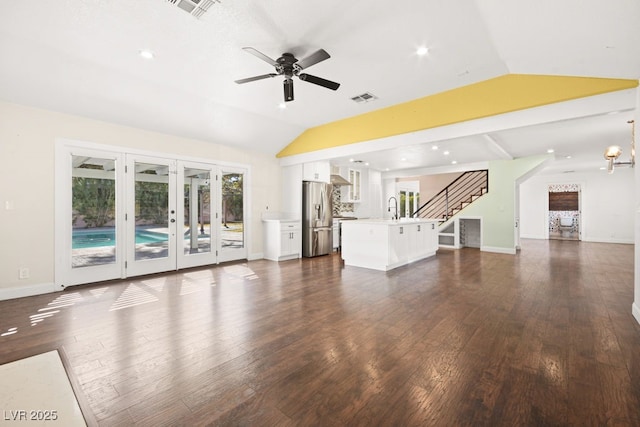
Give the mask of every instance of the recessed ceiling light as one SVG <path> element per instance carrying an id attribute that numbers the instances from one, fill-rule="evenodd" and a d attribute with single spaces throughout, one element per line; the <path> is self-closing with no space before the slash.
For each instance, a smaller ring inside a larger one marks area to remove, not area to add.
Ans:
<path id="1" fill-rule="evenodd" d="M 602 170 L 606 170 L 608 168 L 604 167 L 601 167 L 598 169 Z"/>
<path id="2" fill-rule="evenodd" d="M 439 147 L 437 145 L 433 145 L 432 148 L 432 150 L 438 150 Z"/>
<path id="3" fill-rule="evenodd" d="M 350 157 L 349 162 L 354 162 L 354 160 L 355 159 L 351 158 Z"/>
<path id="4" fill-rule="evenodd" d="M 389 171 L 390 169 L 389 168 L 385 168 L 385 171 Z"/>
<path id="5" fill-rule="evenodd" d="M 368 166 L 369 166 L 369 162 L 366 162 L 365 165 Z"/>
<path id="6" fill-rule="evenodd" d="M 282 102 L 278 105 L 279 110 L 280 109 L 286 109 L 286 103 Z"/>
<path id="7" fill-rule="evenodd" d="M 416 50 L 416 54 L 420 56 L 423 56 L 427 54 L 429 50 L 426 46 L 421 46 Z"/>
<path id="8" fill-rule="evenodd" d="M 565 156 L 566 159 L 570 159 L 573 157 L 570 155 Z"/>
<path id="9" fill-rule="evenodd" d="M 453 164 L 457 164 L 457 162 L 458 161 L 454 160 L 450 163 Z"/>
<path id="10" fill-rule="evenodd" d="M 154 54 L 152 51 L 144 49 L 140 49 L 142 50 L 139 50 L 139 54 L 142 58 L 147 59 L 153 59 L 155 55 Z"/>
<path id="11" fill-rule="evenodd" d="M 554 149 L 551 149 L 551 148 L 547 150 L 547 153 L 552 154 L 550 153 L 554 153 Z"/>
<path id="12" fill-rule="evenodd" d="M 451 153 L 449 151 L 445 151 L 442 153 L 446 156 L 447 156 Z"/>
<path id="13" fill-rule="evenodd" d="M 402 161 L 407 161 L 407 159 L 403 157 L 404 158 L 399 159 Z"/>

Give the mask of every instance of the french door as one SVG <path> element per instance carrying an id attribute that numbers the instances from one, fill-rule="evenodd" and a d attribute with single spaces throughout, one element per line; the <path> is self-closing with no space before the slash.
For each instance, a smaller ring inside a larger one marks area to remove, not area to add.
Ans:
<path id="1" fill-rule="evenodd" d="M 239 168 L 227 168 L 208 163 L 143 155 L 68 147 L 56 149 L 56 163 L 60 172 L 56 178 L 56 284 L 63 286 L 149 274 L 215 263 L 247 257 L 244 228 L 245 193 L 244 188 L 245 169 Z"/>
<path id="2" fill-rule="evenodd" d="M 56 153 L 55 232 L 55 281 L 58 286 L 64 286 L 122 277 L 125 263 L 124 222 L 125 212 L 123 198 L 125 193 L 124 180 L 124 156 L 120 153 L 107 152 L 74 147 L 66 149 L 57 148 Z"/>
<path id="3" fill-rule="evenodd" d="M 219 260 L 221 262 L 239 259 L 246 258 L 247 251 L 245 241 L 245 223 L 244 218 L 245 206 L 245 193 L 244 189 L 245 177 L 244 169 L 224 167 L 220 169 L 220 180 L 219 180 L 221 200 L 221 207 L 219 231 L 219 239 L 220 243 Z"/>
<path id="4" fill-rule="evenodd" d="M 216 171 L 213 165 L 202 163 L 179 161 L 177 167 L 178 192 L 179 198 L 177 208 L 177 234 L 178 238 L 177 251 L 177 268 L 184 268 L 215 263 L 219 261 L 216 254 L 217 250 L 219 223 L 217 204 L 215 195 L 219 193 L 215 184 Z"/>
<path id="5" fill-rule="evenodd" d="M 177 184 L 176 162 L 172 160 L 142 156 L 129 155 L 127 159 L 126 171 L 127 207 L 125 216 L 126 230 L 126 246 L 127 261 L 125 267 L 127 276 L 133 276 L 173 270 L 177 268 L 176 257 L 177 225 L 176 188 Z"/>

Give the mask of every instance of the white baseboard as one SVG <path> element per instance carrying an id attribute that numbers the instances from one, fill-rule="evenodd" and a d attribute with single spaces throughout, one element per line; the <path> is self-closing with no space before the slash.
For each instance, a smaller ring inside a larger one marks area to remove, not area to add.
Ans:
<path id="1" fill-rule="evenodd" d="M 583 238 L 582 237 L 582 241 L 586 242 L 603 243 L 627 244 L 635 244 L 635 240 L 623 239 L 607 238 L 603 239 Z"/>
<path id="2" fill-rule="evenodd" d="M 261 253 L 257 253 L 249 254 L 248 258 L 247 258 L 249 261 L 263 259 L 264 257 L 264 253 L 260 252 Z"/>
<path id="3" fill-rule="evenodd" d="M 632 313 L 639 324 L 640 322 L 640 306 L 634 302 L 632 305 Z"/>
<path id="4" fill-rule="evenodd" d="M 483 246 L 479 249 L 484 252 L 489 252 L 506 254 L 515 255 L 516 253 L 516 249 L 514 248 L 493 247 L 488 246 Z"/>
<path id="5" fill-rule="evenodd" d="M 546 236 L 536 235 L 531 235 L 521 234 L 520 237 L 522 239 L 533 239 L 542 240 L 546 240 L 547 238 Z"/>
<path id="6" fill-rule="evenodd" d="M 39 284 L 34 284 L 21 286 L 17 286 L 8 288 L 0 288 L 0 300 L 5 300 L 25 297 L 37 295 L 50 293 L 58 291 L 54 283 L 41 283 Z"/>

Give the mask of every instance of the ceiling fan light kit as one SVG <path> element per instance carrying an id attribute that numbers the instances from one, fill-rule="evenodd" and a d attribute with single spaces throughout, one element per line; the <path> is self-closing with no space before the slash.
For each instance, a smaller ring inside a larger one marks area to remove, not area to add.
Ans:
<path id="1" fill-rule="evenodd" d="M 320 49 L 305 58 L 298 60 L 292 53 L 284 53 L 276 61 L 261 52 L 251 47 L 246 47 L 242 49 L 275 67 L 276 73 L 272 73 L 236 80 L 236 84 L 242 84 L 258 80 L 280 76 L 284 76 L 283 86 L 284 90 L 284 102 L 294 101 L 293 76 L 297 77 L 301 80 L 327 88 L 335 91 L 339 88 L 340 84 L 323 78 L 300 72 L 303 70 L 322 61 L 330 58 L 330 56 L 325 50 Z"/>

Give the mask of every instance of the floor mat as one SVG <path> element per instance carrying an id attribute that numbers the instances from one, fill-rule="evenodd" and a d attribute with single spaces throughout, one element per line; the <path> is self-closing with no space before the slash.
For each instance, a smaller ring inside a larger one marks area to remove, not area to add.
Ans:
<path id="1" fill-rule="evenodd" d="M 0 425 L 57 426 L 87 426 L 84 417 L 59 353 L 56 349 L 48 352 L 0 365 L 0 376 L 2 384 L 0 388 Z"/>

